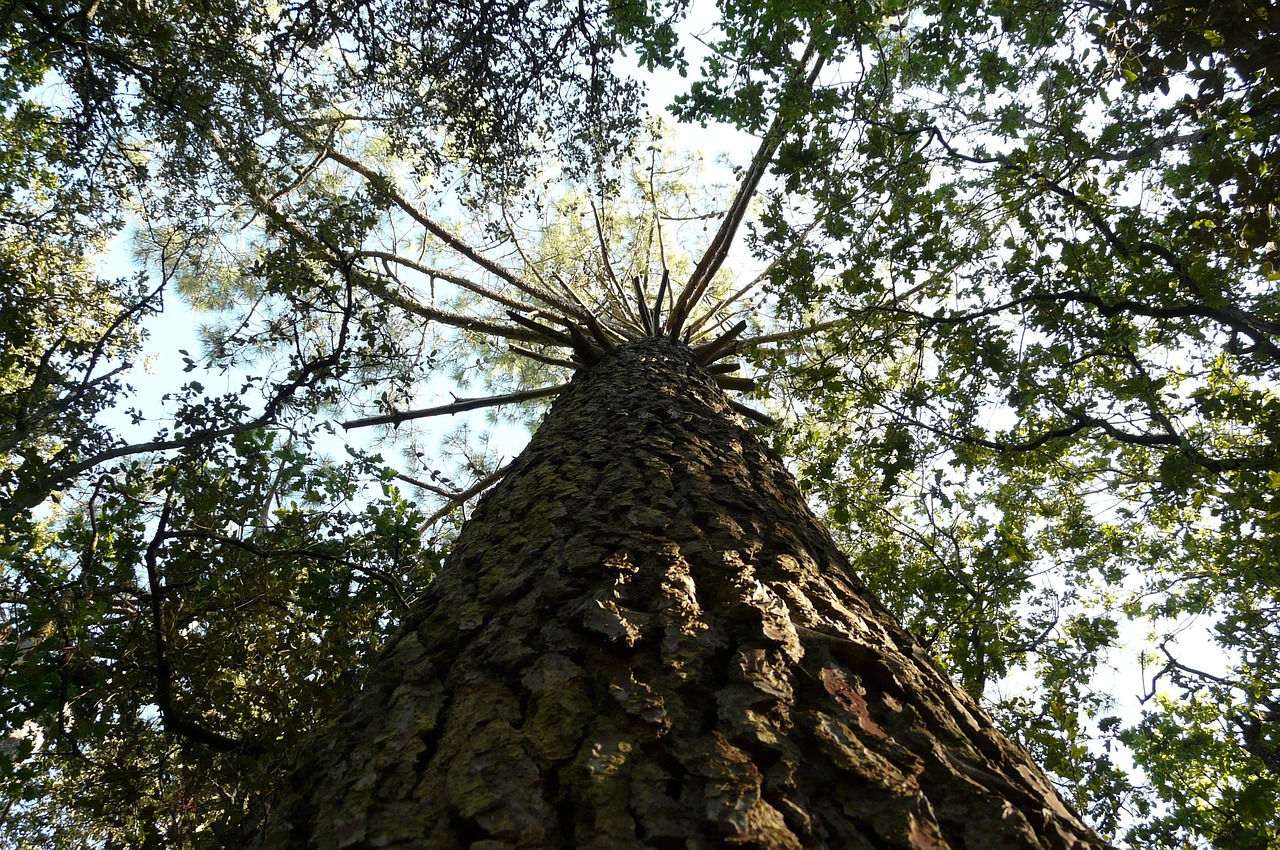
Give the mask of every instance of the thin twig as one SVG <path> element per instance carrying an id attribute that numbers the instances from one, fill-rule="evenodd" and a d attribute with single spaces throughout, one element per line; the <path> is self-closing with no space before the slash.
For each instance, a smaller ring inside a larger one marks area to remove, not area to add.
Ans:
<path id="1" fill-rule="evenodd" d="M 430 527 L 467 501 L 495 484 L 508 473 L 513 464 L 510 463 L 481 478 L 471 487 L 449 497 L 450 502 L 425 520 L 420 527 L 419 534 L 424 534 Z"/>

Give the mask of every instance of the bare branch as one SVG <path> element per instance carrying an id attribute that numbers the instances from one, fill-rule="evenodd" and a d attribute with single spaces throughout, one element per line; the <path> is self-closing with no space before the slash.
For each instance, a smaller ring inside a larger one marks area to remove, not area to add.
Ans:
<path id="1" fill-rule="evenodd" d="M 669 271 L 666 267 L 664 257 L 664 265 L 659 288 L 652 312 L 652 322 L 657 334 L 662 327 L 661 317 L 662 311 L 662 303 L 669 286 Z"/>
<path id="2" fill-rule="evenodd" d="M 327 154 L 328 158 L 361 175 L 374 187 L 453 251 L 510 284 L 527 295 L 553 306 L 569 315 L 582 319 L 579 309 L 564 298 L 524 279 L 477 251 L 460 238 L 429 217 L 412 202 L 397 191 L 388 178 L 358 161 L 339 152 L 330 149 Z"/>
<path id="3" fill-rule="evenodd" d="M 419 533 L 423 534 L 429 528 L 464 503 L 495 484 L 509 472 L 513 464 L 508 464 L 477 480 L 475 484 L 467 489 L 449 497 L 449 503 L 426 519 L 420 527 Z"/>
<path id="4" fill-rule="evenodd" d="M 767 344 L 778 342 L 787 342 L 818 334 L 841 326 L 850 323 L 854 317 L 846 317 L 792 330 L 757 336 L 739 341 L 734 348 L 739 352 Z"/>
<path id="5" fill-rule="evenodd" d="M 776 420 L 764 413 L 756 410 L 729 397 L 728 404 L 733 410 L 743 416 L 762 425 L 769 427 L 773 427 L 778 424 Z"/>
<path id="6" fill-rule="evenodd" d="M 617 294 L 622 294 L 622 288 L 612 267 L 609 255 L 609 249 L 598 210 L 596 206 L 594 196 L 590 196 L 589 199 L 596 233 L 606 280 L 610 283 Z"/>
<path id="7" fill-rule="evenodd" d="M 820 225 L 822 219 L 815 219 L 776 257 L 757 275 L 738 289 L 723 298 L 703 314 L 693 319 L 688 325 L 692 338 L 696 338 L 703 326 L 728 307 L 736 303 L 766 280 L 776 266 L 807 240 L 808 236 Z"/>
<path id="8" fill-rule="evenodd" d="M 471 399 L 458 399 L 455 403 L 427 409 L 382 415 L 342 423 L 342 427 L 346 430 L 377 425 L 398 425 L 407 421 L 442 415 L 447 415 L 470 410 L 526 401 L 557 394 L 567 387 L 568 383 L 502 395 Z"/>
<path id="9" fill-rule="evenodd" d="M 633 286 L 635 294 L 635 302 L 646 334 L 652 336 L 658 333 L 657 328 L 649 311 L 641 283 L 641 279 L 638 276 L 633 278 Z"/>
<path id="10" fill-rule="evenodd" d="M 568 329 L 573 342 L 573 349 L 578 360 L 589 366 L 594 365 L 603 358 L 604 352 L 592 343 L 576 325 L 570 325 Z"/>
<path id="11" fill-rule="evenodd" d="M 574 342 L 571 337 L 539 323 L 514 311 L 508 311 L 508 315 L 515 321 L 538 334 L 541 341 L 549 341 L 565 347 L 574 348 Z"/>
<path id="12" fill-rule="evenodd" d="M 730 390 L 740 392 L 748 392 L 756 389 L 757 385 L 755 380 L 745 377 L 716 374 L 713 379 L 717 385 L 726 390 Z"/>
<path id="13" fill-rule="evenodd" d="M 505 295 L 491 288 L 447 271 L 435 268 L 391 252 L 368 250 L 359 252 L 356 256 L 379 259 L 412 269 L 430 277 L 440 279 L 507 307 L 527 312 L 537 310 L 535 306 Z"/>
<path id="14" fill-rule="evenodd" d="M 789 117 L 781 106 L 774 117 L 748 167 L 728 211 L 705 253 L 683 288 L 669 319 L 671 336 L 677 336 L 693 308 L 702 297 L 726 258 L 735 236 L 761 180 L 788 129 Z M 787 83 L 787 90 L 811 89 L 824 64 L 824 57 L 817 55 L 816 43 L 811 40 L 796 69 L 797 75 Z"/>
<path id="15" fill-rule="evenodd" d="M 472 332 L 491 335 L 509 340 L 532 341 L 541 341 L 541 337 L 529 331 L 500 324 L 484 319 L 464 315 L 426 305 L 404 293 L 397 291 L 385 281 L 371 275 L 359 275 L 354 282 L 363 290 L 407 312 L 435 322 Z"/>
<path id="16" fill-rule="evenodd" d="M 396 291 L 372 273 L 366 272 L 350 280 L 354 285 L 406 311 L 443 324 L 474 332 L 488 334 L 509 340 L 531 341 L 538 338 L 528 332 L 424 305 L 416 300 Z M 351 274 L 350 259 L 315 237 L 313 233 L 299 225 L 264 196 L 248 181 L 242 183 L 260 211 L 301 243 L 315 248 L 329 266 L 345 274 Z M 216 150 L 234 166 L 235 160 L 214 132 L 210 140 Z M 369 171 L 371 181 L 380 179 L 376 172 Z M 465 244 L 458 241 L 462 248 L 471 251 Z M 341 156 L 329 151 L 329 157 Z"/>
<path id="17" fill-rule="evenodd" d="M 594 337 L 598 341 L 605 352 L 612 352 L 616 347 L 614 342 L 593 314 L 589 312 L 586 317 L 589 329 Z"/>
<path id="18" fill-rule="evenodd" d="M 509 350 L 514 353 L 545 364 L 575 370 L 580 368 L 581 364 L 568 360 L 551 356 L 515 345 L 509 345 Z"/>
<path id="19" fill-rule="evenodd" d="M 525 265 L 542 285 L 550 289 L 552 284 L 542 275 L 526 253 L 516 233 L 515 224 L 510 217 L 508 210 L 504 207 L 502 211 L 512 243 Z M 558 289 L 580 307 L 584 318 L 589 318 L 593 316 L 593 310 L 584 302 L 575 289 L 563 280 L 559 274 L 553 273 L 552 280 Z"/>
<path id="20" fill-rule="evenodd" d="M 747 324 L 746 320 L 741 320 L 714 340 L 706 344 L 695 347 L 692 352 L 701 364 L 706 365 L 713 362 L 720 357 L 730 355 L 733 351 L 732 345 L 734 341 L 746 328 Z"/>

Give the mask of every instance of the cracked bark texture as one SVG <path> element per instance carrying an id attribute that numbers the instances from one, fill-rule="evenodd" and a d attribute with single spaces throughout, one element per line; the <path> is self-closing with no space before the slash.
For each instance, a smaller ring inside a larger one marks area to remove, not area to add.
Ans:
<path id="1" fill-rule="evenodd" d="M 573 379 L 503 482 L 479 506 L 442 570 L 341 721 L 318 738 L 280 794 L 261 846 L 276 848 L 608 848 L 1101 848 L 1105 846 L 1062 801 L 1022 748 L 999 733 L 981 708 L 945 677 L 851 573 L 846 559 L 809 510 L 791 475 L 730 411 L 725 397 L 682 345 L 654 337 L 621 348 Z"/>

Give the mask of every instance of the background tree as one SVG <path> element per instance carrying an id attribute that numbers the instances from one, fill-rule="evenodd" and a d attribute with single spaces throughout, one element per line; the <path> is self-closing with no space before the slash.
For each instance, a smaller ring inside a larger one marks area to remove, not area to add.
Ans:
<path id="1" fill-rule="evenodd" d="M 862 45 L 810 112 L 808 131 L 779 154 L 784 179 L 762 218 L 760 250 L 779 259 L 772 285 L 782 309 L 799 320 L 835 323 L 801 355 L 774 362 L 775 395 L 788 388 L 811 415 L 779 437 L 842 537 L 854 544 L 858 569 L 977 693 L 989 692 L 1016 672 L 1040 684 L 1002 700 L 1002 714 L 1102 825 L 1139 822 L 1132 837 L 1139 845 L 1178 846 L 1195 834 L 1219 846 L 1262 847 L 1275 842 L 1275 563 L 1270 490 L 1276 456 L 1274 419 L 1275 125 L 1274 15 L 1260 5 L 1208 11 L 1163 4 L 922 4 L 814 16 Z M 741 13 L 715 47 L 719 73 L 684 101 L 685 116 L 714 114 L 749 128 L 759 122 L 753 94 L 769 84 L 777 44 L 758 34 L 783 33 L 793 17 L 761 5 Z M 1105 680 L 1121 646 L 1142 643 L 1143 721 L 1127 730 Z M 1143 770 L 1129 771 L 1116 732 Z M 815 235 L 797 251 L 796 234 Z M 1153 693 L 1160 679 L 1177 688 Z"/>

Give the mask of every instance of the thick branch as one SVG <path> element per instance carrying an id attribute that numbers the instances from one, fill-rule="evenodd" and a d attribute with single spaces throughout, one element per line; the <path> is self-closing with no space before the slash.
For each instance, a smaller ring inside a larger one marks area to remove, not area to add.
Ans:
<path id="1" fill-rule="evenodd" d="M 728 401 L 729 406 L 736 412 L 749 419 L 767 427 L 773 427 L 777 425 L 777 421 L 766 414 L 730 398 Z"/>
<path id="2" fill-rule="evenodd" d="M 407 312 L 435 322 L 468 331 L 495 336 L 506 340 L 541 341 L 541 337 L 522 329 L 496 323 L 489 320 L 455 313 L 426 305 L 407 295 L 396 291 L 385 282 L 369 275 L 360 275 L 355 282 L 365 291 Z"/>
<path id="3" fill-rule="evenodd" d="M 821 223 L 821 218 L 816 218 L 782 251 L 757 275 L 738 289 L 724 297 L 703 314 L 694 318 L 688 325 L 692 338 L 697 339 L 703 326 L 726 308 L 736 303 L 766 280 L 776 266 L 798 248 Z"/>
<path id="4" fill-rule="evenodd" d="M 747 324 L 746 320 L 741 320 L 723 333 L 713 341 L 693 348 L 693 353 L 701 364 L 706 365 L 711 363 L 723 356 L 728 356 L 736 350 L 733 345 L 734 341 L 746 328 Z"/>
<path id="5" fill-rule="evenodd" d="M 574 342 L 571 337 L 546 326 L 515 311 L 508 311 L 508 316 L 518 323 L 528 328 L 536 334 L 539 341 L 548 342 L 570 348 L 574 348 Z"/>
<path id="6" fill-rule="evenodd" d="M 851 317 L 836 319 L 796 329 L 757 336 L 738 341 L 735 346 L 735 351 L 740 352 L 763 345 L 779 342 L 787 342 L 811 336 L 845 325 L 851 321 Z"/>
<path id="7" fill-rule="evenodd" d="M 749 392 L 756 389 L 757 385 L 755 381 L 750 378 L 720 374 L 713 374 L 713 379 L 715 383 L 723 389 L 741 392 Z"/>
<path id="8" fill-rule="evenodd" d="M 645 297 L 640 278 L 636 277 L 632 280 L 635 297 L 635 300 L 642 324 L 647 335 L 657 335 L 658 331 L 648 307 Z"/>

